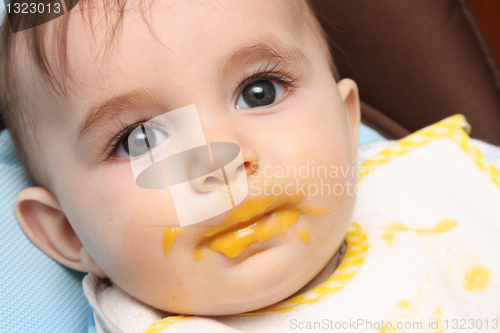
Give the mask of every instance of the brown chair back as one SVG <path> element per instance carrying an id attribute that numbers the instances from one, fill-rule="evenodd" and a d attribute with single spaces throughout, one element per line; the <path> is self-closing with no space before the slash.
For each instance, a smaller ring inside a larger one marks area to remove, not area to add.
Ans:
<path id="1" fill-rule="evenodd" d="M 342 76 L 354 79 L 359 85 L 361 99 L 372 107 L 367 111 L 366 104 L 362 111 L 363 120 L 391 138 L 397 138 L 454 114 L 462 113 L 472 125 L 472 136 L 500 146 L 500 69 L 466 0 L 424 0 L 412 1 L 390 0 L 371 1 L 363 0 L 313 0 L 313 4 L 332 42 L 332 49 L 337 66 Z"/>

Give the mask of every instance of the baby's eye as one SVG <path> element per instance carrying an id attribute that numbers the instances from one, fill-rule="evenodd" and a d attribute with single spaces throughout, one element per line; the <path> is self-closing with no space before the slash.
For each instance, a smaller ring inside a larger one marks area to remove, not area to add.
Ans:
<path id="1" fill-rule="evenodd" d="M 258 80 L 247 85 L 239 96 L 235 106 L 239 109 L 242 109 L 265 106 L 269 105 L 280 99 L 287 89 L 282 85 L 273 81 L 269 80 Z"/>
<path id="2" fill-rule="evenodd" d="M 148 127 L 145 127 L 141 124 L 129 134 L 125 135 L 119 144 L 117 149 L 115 153 L 116 157 L 127 158 L 140 156 L 148 152 L 148 150 L 152 149 L 159 144 L 163 142 L 168 138 L 168 134 L 156 129 Z"/>

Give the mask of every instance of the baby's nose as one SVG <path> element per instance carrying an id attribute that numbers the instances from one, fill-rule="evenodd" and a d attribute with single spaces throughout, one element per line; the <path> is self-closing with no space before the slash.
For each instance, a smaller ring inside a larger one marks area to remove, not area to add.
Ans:
<path id="1" fill-rule="evenodd" d="M 191 177 L 191 185 L 198 191 L 204 193 L 212 191 L 221 186 L 232 186 L 242 175 L 245 179 L 245 162 L 241 156 L 239 146 L 233 143 L 225 142 L 212 142 L 206 147 L 209 147 L 210 165 L 211 172 L 201 173 L 204 176 L 198 177 Z M 199 174 L 203 169 L 206 170 L 207 166 L 202 163 L 194 163 L 191 167 L 191 174 Z"/>
<path id="2" fill-rule="evenodd" d="M 219 186 L 227 185 L 227 181 L 224 179 L 224 175 L 222 173 L 215 173 L 214 173 L 191 180 L 192 187 L 198 191 L 204 193 L 211 192 Z"/>

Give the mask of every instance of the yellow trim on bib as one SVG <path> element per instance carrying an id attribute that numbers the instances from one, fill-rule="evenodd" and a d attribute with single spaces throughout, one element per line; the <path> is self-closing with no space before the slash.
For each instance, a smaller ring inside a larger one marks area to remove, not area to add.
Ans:
<path id="1" fill-rule="evenodd" d="M 194 317 L 179 315 L 179 316 L 175 316 L 167 317 L 152 324 L 144 333 L 159 333 L 170 326 L 177 323 L 184 322 Z"/>
<path id="2" fill-rule="evenodd" d="M 377 168 L 388 162 L 428 143 L 442 137 L 448 137 L 458 144 L 478 166 L 482 170 L 491 178 L 494 183 L 500 186 L 500 172 L 484 155 L 473 143 L 469 136 L 471 128 L 463 115 L 457 114 L 422 129 L 398 141 L 393 145 L 378 154 L 361 165 L 361 169 L 358 173 L 358 178 L 360 182 L 363 180 Z"/>

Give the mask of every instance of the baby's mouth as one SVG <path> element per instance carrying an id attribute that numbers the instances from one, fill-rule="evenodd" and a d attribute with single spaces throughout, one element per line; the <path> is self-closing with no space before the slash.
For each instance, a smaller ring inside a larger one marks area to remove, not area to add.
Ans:
<path id="1" fill-rule="evenodd" d="M 195 249 L 194 259 L 201 259 L 206 257 L 213 251 L 219 252 L 230 258 L 235 258 L 239 256 L 253 244 L 258 242 L 262 243 L 269 240 L 274 237 L 280 235 L 285 236 L 289 228 L 298 221 L 301 211 L 315 216 L 319 213 L 311 214 L 310 207 L 300 207 L 297 203 L 304 195 L 294 195 L 292 196 L 274 196 L 256 197 L 248 199 L 239 206 L 232 209 L 229 215 L 221 225 L 206 229 L 198 238 L 198 244 Z M 322 210 L 320 214 L 328 213 L 330 210 Z"/>

